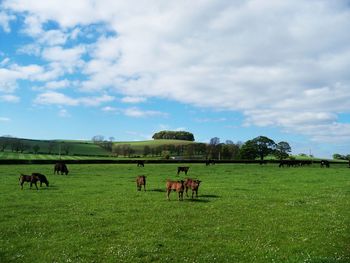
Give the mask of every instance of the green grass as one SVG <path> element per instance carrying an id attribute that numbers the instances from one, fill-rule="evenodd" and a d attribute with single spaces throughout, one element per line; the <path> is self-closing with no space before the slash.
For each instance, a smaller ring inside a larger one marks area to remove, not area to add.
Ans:
<path id="1" fill-rule="evenodd" d="M 175 193 L 170 194 L 171 201 L 166 201 L 164 189 L 166 178 L 176 179 L 176 164 L 156 165 L 148 164 L 143 168 L 132 165 L 69 165 L 70 176 L 52 176 L 53 165 L 1 165 L 0 240 L 0 262 L 345 262 L 350 262 L 350 183 L 349 179 L 350 169 L 343 165 L 333 165 L 328 169 L 317 166 L 293 168 L 279 168 L 275 165 L 218 165 L 207 167 L 202 164 L 190 164 L 189 176 L 202 179 L 198 200 L 186 199 L 182 202 L 177 201 Z M 21 191 L 17 181 L 19 173 L 30 173 L 35 171 L 46 174 L 50 183 L 50 188 L 42 187 L 38 191 L 29 189 L 29 184 Z M 135 177 L 141 174 L 147 175 L 147 192 L 136 192 Z"/>

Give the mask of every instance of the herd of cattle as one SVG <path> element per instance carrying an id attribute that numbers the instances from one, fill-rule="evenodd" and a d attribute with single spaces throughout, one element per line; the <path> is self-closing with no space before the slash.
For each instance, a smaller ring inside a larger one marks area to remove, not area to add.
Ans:
<path id="1" fill-rule="evenodd" d="M 169 196 L 171 191 L 176 191 L 178 195 L 178 200 L 183 200 L 183 195 L 185 191 L 187 198 L 188 196 L 188 190 L 191 189 L 192 193 L 192 200 L 194 197 L 198 198 L 198 191 L 201 181 L 197 179 L 188 178 L 184 180 L 166 180 L 166 198 L 170 200 Z M 33 173 L 30 175 L 21 174 L 19 178 L 21 189 L 23 189 L 23 184 L 26 182 L 30 183 L 30 189 L 33 183 L 38 191 L 37 182 L 40 182 L 41 187 L 43 182 L 48 188 L 49 182 L 46 177 L 46 176 L 40 173 Z M 294 167 L 308 165 L 312 165 L 312 162 L 307 160 L 303 161 L 297 160 L 283 160 L 279 162 L 279 167 Z M 60 162 L 55 164 L 54 169 L 54 174 L 63 174 L 68 175 L 69 171 L 65 163 Z M 137 190 L 141 192 L 142 186 L 145 192 L 146 190 L 146 176 L 142 175 L 136 177 Z M 182 172 L 184 172 L 186 176 L 190 167 L 186 166 L 179 166 L 177 169 L 177 176 Z M 329 168 L 331 163 L 327 160 L 320 160 L 320 166 Z M 144 167 L 144 161 L 137 161 L 137 166 L 141 166 Z M 212 161 L 207 161 L 206 165 L 216 164 Z M 350 167 L 350 159 L 349 161 L 349 169 Z"/>
<path id="2" fill-rule="evenodd" d="M 196 199 L 198 196 L 198 189 L 201 181 L 196 179 L 188 178 L 186 180 L 182 180 L 174 181 L 168 179 L 166 182 L 167 199 L 170 200 L 169 196 L 171 191 L 176 191 L 178 194 L 178 199 L 183 201 L 183 193 L 185 192 L 188 198 L 188 190 L 191 189 L 192 193 L 192 200 L 195 194 Z M 30 183 L 30 189 L 33 185 L 33 183 L 38 191 L 37 182 L 40 182 L 40 188 L 43 182 L 48 188 L 49 182 L 46 177 L 46 176 L 40 173 L 33 173 L 30 175 L 21 174 L 19 178 L 19 183 L 23 191 L 23 184 L 26 182 Z M 60 162 L 55 164 L 54 169 L 54 174 L 63 174 L 68 175 L 69 171 L 65 163 Z M 146 192 L 146 176 L 142 175 L 136 177 L 137 190 L 140 192 L 143 186 L 144 190 Z M 180 172 L 184 172 L 187 176 L 187 174 L 189 167 L 185 166 L 180 166 L 182 167 L 178 167 L 177 174 L 178 176 Z M 138 161 L 136 166 L 144 166 L 144 162 Z"/>

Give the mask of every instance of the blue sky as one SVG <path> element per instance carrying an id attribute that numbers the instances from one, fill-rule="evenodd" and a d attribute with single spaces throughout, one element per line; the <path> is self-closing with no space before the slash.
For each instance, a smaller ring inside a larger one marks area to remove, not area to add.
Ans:
<path id="1" fill-rule="evenodd" d="M 260 135 L 268 136 L 277 142 L 286 141 L 290 143 L 294 154 L 305 153 L 321 157 L 331 157 L 333 153 L 350 154 L 350 33 L 350 9 L 348 1 L 188 1 L 68 1 L 5 0 L 0 2 L 0 135 L 39 139 L 90 139 L 97 134 L 120 141 L 147 140 L 156 132 L 162 130 L 185 130 L 194 133 L 196 141 L 207 142 L 213 137 L 242 142 Z"/>

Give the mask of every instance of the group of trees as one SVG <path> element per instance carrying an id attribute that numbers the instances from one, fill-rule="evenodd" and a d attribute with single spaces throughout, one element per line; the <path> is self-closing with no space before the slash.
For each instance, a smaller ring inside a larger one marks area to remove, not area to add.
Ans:
<path id="1" fill-rule="evenodd" d="M 258 158 L 262 160 L 269 155 L 274 155 L 278 159 L 284 159 L 288 157 L 291 151 L 291 147 L 288 143 L 283 141 L 276 143 L 271 139 L 267 137 L 263 136 L 259 136 L 251 140 L 249 140 L 244 143 L 240 142 L 234 143 L 229 140 L 224 143 L 220 143 L 220 139 L 216 137 L 212 138 L 209 143 L 208 147 L 209 149 L 208 153 L 208 157 L 216 159 L 254 159 Z"/>
<path id="2" fill-rule="evenodd" d="M 195 141 L 194 136 L 192 133 L 184 131 L 161 131 L 156 133 L 151 137 L 154 139 L 171 139 L 180 140 Z"/>
<path id="3" fill-rule="evenodd" d="M 240 142 L 235 143 L 230 140 L 225 141 L 225 143 L 221 143 L 219 138 L 217 137 L 212 138 L 209 143 L 197 143 L 181 144 L 177 145 L 173 144 L 165 144 L 153 147 L 146 145 L 142 148 L 136 148 L 129 144 L 115 144 L 112 148 L 112 153 L 116 156 L 133 157 L 131 156 L 154 157 L 158 157 L 169 158 L 173 156 L 176 157 L 206 159 L 234 160 L 245 159 L 258 159 L 263 160 L 268 155 L 273 155 L 278 159 L 283 159 L 288 158 L 291 148 L 289 144 L 283 141 L 276 143 L 270 138 L 263 136 L 259 136 L 244 143 Z"/>
<path id="4" fill-rule="evenodd" d="M 333 154 L 333 159 L 344 160 L 350 160 L 350 154 L 344 155 L 339 154 L 335 153 L 337 154 Z"/>

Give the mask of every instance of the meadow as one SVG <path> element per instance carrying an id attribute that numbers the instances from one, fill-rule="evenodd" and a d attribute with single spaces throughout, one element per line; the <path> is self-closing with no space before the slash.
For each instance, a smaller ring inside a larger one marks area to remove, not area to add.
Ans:
<path id="1" fill-rule="evenodd" d="M 73 164 L 68 166 L 70 172 L 69 176 L 53 175 L 53 165 L 1 165 L 0 237 L 0 262 L 318 262 L 350 262 L 350 169 L 340 164 L 323 169 L 316 165 L 305 167 L 278 168 L 277 164 L 260 165 L 250 164 L 221 164 L 207 167 L 203 164 L 190 164 L 188 176 L 202 180 L 198 199 L 178 201 L 175 192 L 170 195 L 170 201 L 166 201 L 165 184 L 167 178 L 174 179 L 185 178 L 184 174 L 176 175 L 177 164 L 147 164 L 143 167 L 138 167 L 134 164 Z M 51 186 L 30 190 L 27 183 L 21 191 L 18 182 L 19 173 L 41 172 L 47 176 Z M 135 177 L 142 174 L 147 175 L 147 191 L 136 191 Z"/>

